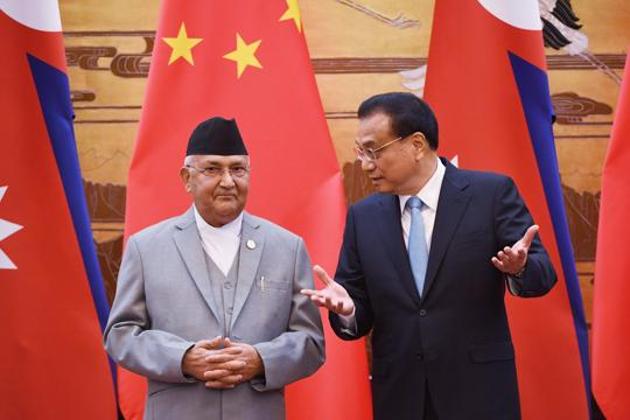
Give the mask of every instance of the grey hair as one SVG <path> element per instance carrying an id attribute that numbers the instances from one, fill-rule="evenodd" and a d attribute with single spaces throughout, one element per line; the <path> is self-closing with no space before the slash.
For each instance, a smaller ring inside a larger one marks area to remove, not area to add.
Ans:
<path id="1" fill-rule="evenodd" d="M 183 166 L 189 166 L 193 163 L 194 159 L 194 155 L 189 155 L 184 158 Z"/>

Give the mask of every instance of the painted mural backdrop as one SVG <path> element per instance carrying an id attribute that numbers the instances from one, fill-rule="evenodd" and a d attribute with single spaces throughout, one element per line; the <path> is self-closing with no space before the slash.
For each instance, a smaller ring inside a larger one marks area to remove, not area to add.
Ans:
<path id="1" fill-rule="evenodd" d="M 75 128 L 92 226 L 109 297 L 113 297 L 116 276 L 121 259 L 127 171 L 137 130 L 151 58 L 155 37 L 159 0 L 60 0 L 75 117 Z M 630 3 L 625 0 L 601 0 L 595 3 L 584 0 L 540 0 L 552 96 L 557 119 L 554 129 L 567 211 L 587 315 L 590 322 L 596 233 L 600 191 L 600 176 L 630 37 Z M 355 110 L 362 99 L 382 91 L 407 90 L 422 96 L 432 21 L 433 0 L 301 0 L 300 5 L 314 70 L 340 165 L 344 172 L 347 201 L 352 203 L 370 192 L 369 184 L 354 161 L 352 147 L 356 125 Z M 476 107 L 475 98 L 460 98 Z"/>

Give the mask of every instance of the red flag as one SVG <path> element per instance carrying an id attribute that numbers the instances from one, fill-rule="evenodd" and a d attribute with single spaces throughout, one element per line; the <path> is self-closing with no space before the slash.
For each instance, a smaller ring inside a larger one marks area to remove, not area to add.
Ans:
<path id="1" fill-rule="evenodd" d="M 593 389 L 596 400 L 606 418 L 610 420 L 625 419 L 630 418 L 630 405 L 627 400 L 630 393 L 630 284 L 628 280 L 630 265 L 628 239 L 630 235 L 630 224 L 627 219 L 630 212 L 630 184 L 628 180 L 630 173 L 630 55 L 626 61 L 624 78 L 604 167 L 603 173 L 595 272 L 595 287 L 593 313 L 592 357 Z"/>
<path id="2" fill-rule="evenodd" d="M 522 415 L 524 419 L 588 419 L 588 374 L 586 328 L 560 186 L 552 129 L 552 111 L 547 78 L 540 14 L 537 0 L 436 0 L 430 49 L 426 93 L 427 101 L 433 106 L 440 124 L 440 153 L 449 157 L 456 157 L 462 168 L 496 171 L 509 175 L 515 180 L 537 224 L 541 226 L 540 234 L 558 275 L 558 283 L 547 296 L 535 299 L 508 298 L 507 303 L 512 336 L 515 346 Z"/>
<path id="3" fill-rule="evenodd" d="M 31 2 L 3 2 L 0 14 L 0 33 L 3 62 L 0 71 L 2 91 L 0 95 L 0 320 L 3 340 L 0 349 L 0 419 L 115 419 L 117 415 L 111 371 L 103 348 L 98 316 L 93 298 L 103 298 L 104 293 L 98 272 L 72 128 L 72 113 L 58 5 L 56 0 L 40 0 Z M 103 319 L 107 318 L 106 307 L 101 306 Z M 94 281 L 91 291 L 89 277 Z"/>
<path id="4" fill-rule="evenodd" d="M 126 235 L 158 221 L 182 213 L 190 204 L 190 198 L 184 191 L 178 176 L 183 160 L 188 136 L 197 123 L 211 116 L 235 117 L 251 156 L 252 176 L 247 210 L 280 224 L 302 236 L 306 242 L 313 261 L 322 264 L 328 271 L 334 271 L 344 222 L 345 208 L 340 172 L 326 125 L 305 42 L 297 0 L 189 1 L 165 0 L 162 6 L 139 133 L 129 175 L 126 220 Z M 368 419 L 371 415 L 367 365 L 363 342 L 341 344 L 326 327 L 327 361 L 323 368 L 311 377 L 287 388 L 288 417 L 295 419 Z M 120 376 L 120 395 L 122 408 L 128 418 L 138 418 L 142 410 L 144 391 L 128 374 Z"/>

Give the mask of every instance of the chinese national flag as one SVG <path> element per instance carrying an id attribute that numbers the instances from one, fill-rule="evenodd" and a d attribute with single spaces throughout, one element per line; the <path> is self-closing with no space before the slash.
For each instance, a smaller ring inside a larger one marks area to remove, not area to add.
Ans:
<path id="1" fill-rule="evenodd" d="M 630 284 L 628 280 L 630 265 L 628 239 L 630 235 L 630 224 L 627 219 L 630 212 L 630 184 L 628 180 L 630 175 L 630 56 L 627 57 L 625 68 L 625 74 L 604 166 L 603 174 L 596 259 L 592 346 L 593 356 L 592 366 L 594 395 L 605 417 L 610 420 L 625 419 L 630 418 L 630 405 L 627 400 L 630 393 Z"/>
<path id="2" fill-rule="evenodd" d="M 461 168 L 495 171 L 509 175 L 514 179 L 536 223 L 540 225 L 540 235 L 558 275 L 558 282 L 548 295 L 535 299 L 507 298 L 508 315 L 515 348 L 522 417 L 526 419 L 585 419 L 589 418 L 587 336 L 582 304 L 565 214 L 552 129 L 553 111 L 549 93 L 538 0 L 436 0 L 428 64 L 426 98 L 435 110 L 440 126 L 440 150 L 443 155 L 456 157 Z"/>
<path id="3" fill-rule="evenodd" d="M 117 417 L 114 385 L 108 360 L 102 344 L 102 333 L 98 323 L 107 320 L 107 306 L 89 223 L 72 124 L 72 109 L 58 5 L 56 0 L 0 1 L 0 31 L 2 62 L 0 69 L 0 291 L 0 419 L 83 420 L 112 420 Z"/>
<path id="4" fill-rule="evenodd" d="M 217 115 L 236 119 L 251 156 L 252 176 L 247 210 L 292 230 L 305 239 L 313 261 L 322 265 L 329 271 L 334 271 L 344 223 L 345 207 L 340 173 L 325 121 L 306 46 L 297 0 L 251 0 L 245 1 L 163 0 L 141 123 L 129 175 L 126 217 L 126 235 L 184 211 L 191 203 L 180 182 L 178 172 L 183 163 L 187 140 L 193 128 L 201 121 Z M 327 329 L 327 362 L 314 376 L 289 386 L 286 393 L 289 419 L 367 419 L 372 417 L 364 342 L 342 343 Z M 121 372 L 119 389 L 121 408 L 127 418 L 139 418 L 143 409 L 145 389 L 144 380 L 127 372 Z"/>

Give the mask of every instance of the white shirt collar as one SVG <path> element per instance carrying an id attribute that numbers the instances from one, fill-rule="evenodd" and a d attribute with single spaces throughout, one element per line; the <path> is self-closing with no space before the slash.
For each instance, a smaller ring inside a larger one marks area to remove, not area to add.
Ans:
<path id="1" fill-rule="evenodd" d="M 206 238 L 215 236 L 218 234 L 230 234 L 238 238 L 241 232 L 243 217 L 243 211 L 232 221 L 220 227 L 215 227 L 207 223 L 199 213 L 194 204 L 193 207 L 196 224 L 202 238 Z"/>
<path id="2" fill-rule="evenodd" d="M 435 171 L 427 182 L 423 187 L 423 188 L 415 195 L 421 199 L 425 206 L 432 210 L 434 213 L 437 209 L 441 187 L 445 174 L 446 168 L 439 158 L 436 157 L 437 163 Z M 404 213 L 406 202 L 412 195 L 399 195 L 399 199 L 401 214 Z"/>

